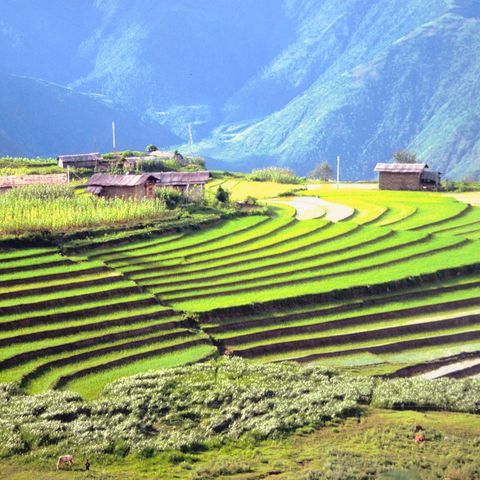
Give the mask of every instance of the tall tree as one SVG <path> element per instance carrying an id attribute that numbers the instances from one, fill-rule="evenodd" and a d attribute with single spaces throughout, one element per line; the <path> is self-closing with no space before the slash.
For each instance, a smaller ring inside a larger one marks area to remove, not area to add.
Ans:
<path id="1" fill-rule="evenodd" d="M 407 150 L 400 150 L 393 153 L 393 159 L 395 163 L 407 163 L 412 164 L 417 163 L 417 155 L 415 152 Z"/>
<path id="2" fill-rule="evenodd" d="M 314 179 L 318 179 L 322 181 L 327 181 L 333 177 L 333 171 L 328 162 L 324 161 L 316 165 L 311 172 L 310 171 L 309 177 Z"/>

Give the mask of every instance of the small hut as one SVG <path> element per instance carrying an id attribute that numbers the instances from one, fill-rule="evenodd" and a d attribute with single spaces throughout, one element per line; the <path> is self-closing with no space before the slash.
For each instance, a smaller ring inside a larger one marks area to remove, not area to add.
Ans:
<path id="1" fill-rule="evenodd" d="M 59 167 L 64 168 L 70 167 L 81 168 L 93 168 L 97 167 L 99 163 L 103 160 L 99 152 L 95 153 L 82 154 L 68 155 L 62 155 L 57 157 Z"/>
<path id="2" fill-rule="evenodd" d="M 189 194 L 193 194 L 196 192 L 203 194 L 205 185 L 208 181 L 210 177 L 210 173 L 207 171 L 202 171 L 198 172 L 162 172 L 153 174 L 157 179 L 157 187 L 164 188 L 171 188 Z"/>
<path id="3" fill-rule="evenodd" d="M 148 173 L 137 175 L 112 175 L 99 173 L 92 176 L 87 183 L 87 192 L 99 196 L 107 198 L 114 198 L 112 197 L 138 199 L 151 198 L 155 198 L 155 187 L 157 180 L 156 175 Z"/>
<path id="4" fill-rule="evenodd" d="M 375 168 L 375 172 L 379 173 L 379 188 L 382 190 L 409 190 L 413 191 L 426 190 L 437 191 L 440 184 L 440 172 L 429 169 L 428 164 L 392 163 L 378 163 Z"/>

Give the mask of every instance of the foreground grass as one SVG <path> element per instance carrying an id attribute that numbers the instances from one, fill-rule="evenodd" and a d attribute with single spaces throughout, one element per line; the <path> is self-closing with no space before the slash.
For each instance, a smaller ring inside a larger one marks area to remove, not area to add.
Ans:
<path id="1" fill-rule="evenodd" d="M 45 457 L 34 460 L 28 457 L 7 461 L 0 461 L 0 470 L 4 478 L 19 480 L 82 479 L 86 478 L 118 480 L 123 479 L 165 480 L 176 479 L 185 480 L 218 479 L 248 480 L 275 479 L 279 480 L 401 478 L 392 476 L 394 471 L 401 472 L 409 479 L 476 479 L 480 473 L 480 460 L 477 455 L 479 442 L 480 416 L 437 412 L 388 411 L 370 408 L 358 423 L 354 418 L 341 423 L 332 422 L 327 426 L 316 430 L 307 428 L 290 437 L 272 440 L 258 441 L 249 436 L 220 446 L 212 445 L 205 450 L 192 452 L 170 451 L 145 459 L 130 455 L 124 458 L 111 455 L 97 456 L 89 459 L 93 466 L 89 475 L 81 471 L 81 465 L 77 465 L 71 471 L 55 472 L 55 458 Z M 426 429 L 427 440 L 425 444 L 418 445 L 413 442 L 413 429 L 418 423 Z M 85 460 L 81 457 L 77 457 L 78 464 Z"/>

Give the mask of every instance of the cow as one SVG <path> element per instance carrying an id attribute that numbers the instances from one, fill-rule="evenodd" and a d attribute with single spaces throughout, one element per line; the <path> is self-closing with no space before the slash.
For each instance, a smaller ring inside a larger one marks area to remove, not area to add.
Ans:
<path id="1" fill-rule="evenodd" d="M 74 459 L 72 455 L 63 455 L 58 458 L 56 469 L 58 470 L 65 465 L 68 464 L 72 467 L 74 463 Z"/>
<path id="2" fill-rule="evenodd" d="M 426 441 L 426 438 L 424 434 L 422 433 L 417 433 L 414 439 L 415 443 L 422 443 Z"/>

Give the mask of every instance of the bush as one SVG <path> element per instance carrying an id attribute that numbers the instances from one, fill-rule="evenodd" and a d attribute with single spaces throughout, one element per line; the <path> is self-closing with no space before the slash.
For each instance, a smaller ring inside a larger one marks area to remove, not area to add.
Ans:
<path id="1" fill-rule="evenodd" d="M 246 177 L 249 179 L 255 181 L 269 181 L 279 183 L 290 184 L 294 184 L 301 183 L 302 179 L 298 178 L 292 170 L 288 168 L 280 167 L 276 167 L 274 166 L 261 169 L 252 170 L 251 174 Z"/>
<path id="2" fill-rule="evenodd" d="M 458 181 L 452 181 L 444 181 L 441 186 L 441 191 L 454 192 L 467 192 L 480 191 L 480 182 Z"/>
<path id="3" fill-rule="evenodd" d="M 201 157 L 192 157 L 194 158 L 189 158 L 189 161 L 190 163 L 199 167 L 202 169 L 204 169 L 206 168 L 206 164 L 205 160 Z"/>
<path id="4" fill-rule="evenodd" d="M 182 204 L 186 203 L 186 199 L 183 193 L 177 190 L 170 188 L 157 188 L 156 193 L 156 198 L 164 202 L 166 208 L 170 210 L 174 209 L 178 207 Z"/>
<path id="5" fill-rule="evenodd" d="M 230 193 L 222 188 L 222 186 L 220 185 L 217 190 L 215 196 L 216 200 L 221 203 L 224 204 L 228 203 L 230 197 Z"/>
<path id="6" fill-rule="evenodd" d="M 160 150 L 158 148 L 158 147 L 153 144 L 148 144 L 146 148 L 146 152 L 151 152 Z"/>
<path id="7" fill-rule="evenodd" d="M 393 154 L 393 158 L 395 163 L 406 163 L 413 164 L 417 163 L 417 155 L 415 152 L 407 150 L 398 150 L 400 151 L 395 151 Z"/>
<path id="8" fill-rule="evenodd" d="M 334 173 L 328 162 L 322 162 L 314 167 L 312 171 L 310 172 L 309 177 L 314 179 L 318 179 L 322 181 L 326 182 L 333 177 L 333 173 Z"/>

